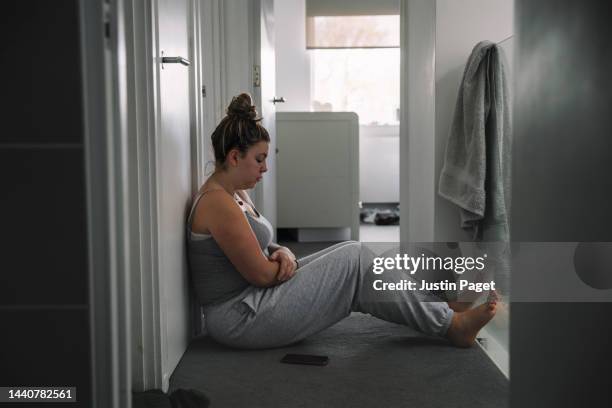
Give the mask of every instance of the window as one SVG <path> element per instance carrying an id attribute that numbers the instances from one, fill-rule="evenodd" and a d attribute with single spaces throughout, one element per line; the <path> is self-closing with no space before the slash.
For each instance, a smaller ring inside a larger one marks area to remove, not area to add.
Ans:
<path id="1" fill-rule="evenodd" d="M 312 87 L 313 111 L 353 111 L 358 113 L 360 125 L 399 125 L 398 115 L 400 92 L 399 80 L 400 54 L 399 49 L 393 48 L 383 48 L 379 49 L 342 49 L 314 50 L 312 57 Z"/>
<path id="2" fill-rule="evenodd" d="M 368 16 L 324 16 L 306 17 L 307 49 L 322 48 L 386 48 L 390 47 L 399 48 L 399 28 L 400 22 L 399 15 L 372 15 Z"/>
<path id="3" fill-rule="evenodd" d="M 399 16 L 354 16 L 312 17 L 308 18 L 307 43 L 311 50 L 312 93 L 313 111 L 355 111 L 359 116 L 360 125 L 399 125 L 398 115 L 400 92 L 400 83 Z"/>

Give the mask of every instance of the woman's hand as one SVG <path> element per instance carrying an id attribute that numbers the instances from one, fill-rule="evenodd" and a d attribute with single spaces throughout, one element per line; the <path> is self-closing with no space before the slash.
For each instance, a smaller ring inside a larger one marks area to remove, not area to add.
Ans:
<path id="1" fill-rule="evenodd" d="M 279 271 L 276 277 L 277 281 L 282 282 L 286 281 L 292 278 L 295 274 L 297 267 L 296 259 L 294 254 L 286 247 L 281 247 L 272 253 L 272 255 L 268 258 L 272 261 L 278 262 L 280 264 Z"/>

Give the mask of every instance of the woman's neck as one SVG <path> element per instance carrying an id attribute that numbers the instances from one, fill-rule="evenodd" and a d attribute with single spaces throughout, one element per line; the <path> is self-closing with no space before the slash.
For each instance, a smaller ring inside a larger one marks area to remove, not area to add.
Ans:
<path id="1" fill-rule="evenodd" d="M 236 186 L 232 182 L 226 173 L 225 173 L 216 169 L 210 177 L 209 180 L 211 179 L 217 184 L 225 190 L 233 197 L 237 190 Z"/>

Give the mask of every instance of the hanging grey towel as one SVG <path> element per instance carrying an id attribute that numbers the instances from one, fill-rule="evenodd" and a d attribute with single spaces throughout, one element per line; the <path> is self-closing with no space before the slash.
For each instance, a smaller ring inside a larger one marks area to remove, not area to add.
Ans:
<path id="1" fill-rule="evenodd" d="M 475 46 L 467 62 L 459 90 L 455 111 L 446 147 L 445 160 L 439 183 L 439 194 L 460 207 L 461 227 L 472 233 L 473 240 L 500 241 L 509 242 L 509 232 L 508 219 L 510 195 L 511 105 L 502 50 L 495 44 L 488 41 L 482 41 Z"/>

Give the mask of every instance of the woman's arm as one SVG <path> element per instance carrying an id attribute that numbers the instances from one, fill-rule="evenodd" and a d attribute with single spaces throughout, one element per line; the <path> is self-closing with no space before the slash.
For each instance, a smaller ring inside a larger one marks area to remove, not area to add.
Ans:
<path id="1" fill-rule="evenodd" d="M 197 213 L 207 214 L 207 228 L 224 253 L 237 270 L 247 281 L 255 286 L 266 287 L 278 284 L 277 275 L 279 271 L 279 263 L 269 260 L 261 250 L 258 241 L 241 209 L 236 205 L 232 197 L 223 191 L 210 191 L 202 200 L 201 208 L 197 209 Z"/>
<path id="2" fill-rule="evenodd" d="M 286 248 L 276 243 L 272 242 L 267 248 L 270 255 L 276 251 L 282 248 Z"/>
<path id="3" fill-rule="evenodd" d="M 276 243 L 272 242 L 267 248 L 268 249 L 268 253 L 271 255 L 275 252 L 280 249 L 282 249 L 286 250 L 289 254 L 295 258 L 295 256 L 291 251 L 289 248 L 280 245 Z M 243 190 L 238 190 L 237 192 L 239 196 L 253 208 L 255 208 L 255 207 L 247 192 Z"/>
<path id="4" fill-rule="evenodd" d="M 267 248 L 269 256 L 269 260 L 279 263 L 280 267 L 277 277 L 277 281 L 285 281 L 289 279 L 294 275 L 296 270 L 299 266 L 295 256 L 289 248 L 280 245 L 276 243 L 272 242 Z M 254 205 L 247 192 L 242 189 L 237 192 L 240 197 L 254 209 L 255 209 Z"/>
<path id="5" fill-rule="evenodd" d="M 277 243 L 272 242 L 267 248 L 270 255 L 280 250 L 284 251 L 285 252 L 289 255 L 294 258 L 296 258 L 294 254 L 292 252 L 288 247 L 282 246 Z"/>

